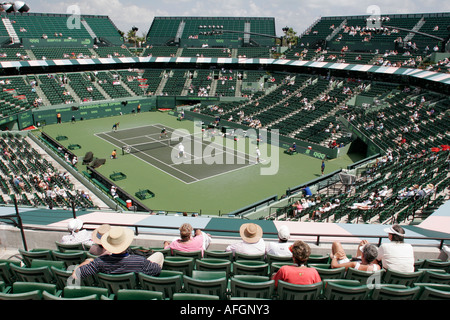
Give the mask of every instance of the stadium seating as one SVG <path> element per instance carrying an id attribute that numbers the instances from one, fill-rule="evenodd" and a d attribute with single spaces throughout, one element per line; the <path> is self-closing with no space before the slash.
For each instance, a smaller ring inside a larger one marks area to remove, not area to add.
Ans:
<path id="1" fill-rule="evenodd" d="M 8 279 L 9 283 L 0 280 L 2 291 L 1 299 L 46 299 L 50 300 L 79 299 L 110 299 L 114 300 L 139 299 L 175 300 L 184 298 L 188 300 L 197 295 L 222 300 L 261 300 L 403 300 L 448 299 L 448 273 L 434 269 L 422 269 L 409 275 L 388 270 L 382 272 L 381 281 L 367 281 L 368 276 L 377 274 L 364 271 L 364 275 L 356 270 L 342 268 L 330 269 L 330 265 L 317 263 L 309 265 L 317 269 L 323 281 L 310 285 L 295 285 L 280 280 L 276 288 L 270 277 L 282 265 L 289 262 L 272 261 L 269 257 L 261 261 L 253 260 L 238 260 L 240 264 L 247 263 L 247 274 L 243 274 L 230 259 L 206 258 L 198 258 L 193 266 L 177 266 L 181 271 L 172 271 L 164 267 L 159 276 L 150 276 L 142 273 L 114 274 L 106 274 L 100 273 L 93 277 L 86 278 L 76 285 L 69 278 L 73 271 L 66 270 L 66 266 L 62 261 L 33 259 L 37 262 L 61 263 L 59 267 L 51 266 L 37 267 L 17 266 L 18 261 L 6 263 L 1 261 L 0 266 L 10 265 L 11 270 Z M 164 260 L 171 262 L 183 259 L 193 262 L 192 258 L 177 257 L 170 254 Z M 264 272 L 248 272 L 248 268 L 255 265 L 264 265 Z M 50 295 L 45 297 L 37 286 L 48 286 Z M 224 269 L 208 268 L 219 261 L 229 263 L 220 266 Z M 16 295 L 24 291 L 33 291 L 32 295 Z M 217 250 L 217 254 L 226 252 Z M 54 252 L 53 248 L 48 250 Z"/>
<path id="2" fill-rule="evenodd" d="M 428 147 L 448 144 L 449 121 L 446 116 L 450 103 L 448 95 L 422 87 L 418 81 L 408 85 L 389 82 L 377 74 L 377 80 L 364 80 L 307 73 L 292 72 L 288 67 L 283 71 L 212 68 L 198 69 L 192 65 L 185 69 L 166 64 L 154 68 L 138 66 L 134 69 L 123 69 L 122 65 L 94 71 L 81 65 L 74 68 L 52 68 L 51 72 L 14 75 L 0 77 L 0 116 L 6 118 L 41 105 L 51 108 L 61 105 L 148 95 L 187 96 L 246 97 L 246 101 L 203 103 L 197 110 L 204 116 L 220 116 L 239 125 L 279 130 L 281 135 L 326 147 L 334 140 L 345 145 L 353 140 L 352 134 L 378 146 L 394 158 L 385 161 L 384 155 L 359 170 L 352 193 L 322 194 L 320 202 L 294 215 L 291 202 L 277 211 L 275 219 L 298 221 L 361 223 L 411 223 L 416 216 L 425 217 L 434 212 L 446 199 L 441 193 L 449 185 L 447 152 L 434 158 Z M 119 300 L 136 299 L 283 299 L 307 300 L 374 299 L 449 299 L 449 262 L 431 260 L 417 261 L 416 271 L 410 274 L 382 271 L 382 284 L 373 288 L 365 282 L 374 274 L 344 268 L 330 269 L 328 255 L 310 258 L 308 265 L 317 269 L 323 282 L 309 286 L 297 286 L 280 281 L 277 289 L 269 276 L 283 265 L 292 263 L 291 258 L 281 259 L 271 256 L 245 256 L 222 251 L 210 251 L 190 253 L 164 251 L 166 258 L 161 276 L 153 277 L 142 274 L 112 275 L 103 274 L 83 280 L 81 292 L 77 292 L 67 286 L 71 273 L 66 269 L 89 256 L 83 247 L 63 247 L 56 243 L 57 249 L 19 250 L 23 265 L 10 261 L 0 261 L 0 299 L 115 299 Z M 394 50 L 394 40 L 409 35 L 405 32 L 361 33 L 350 34 L 349 29 L 367 25 L 366 17 L 322 17 L 300 36 L 297 46 L 290 48 L 280 56 L 284 59 L 420 68 L 435 42 L 416 34 L 411 39 L 420 49 Z M 51 39 L 98 39 L 103 45 L 88 47 L 64 47 L 0 48 L 0 61 L 27 61 L 32 59 L 117 58 L 134 56 L 124 44 L 116 28 L 108 17 L 83 16 L 81 29 L 68 30 L 66 26 L 67 15 L 37 14 L 7 14 L 21 40 L 40 38 L 45 34 Z M 69 182 L 22 137 L 3 134 L 0 149 L 10 151 L 11 159 L 2 155 L 0 161 L 1 181 L 0 204 L 12 204 L 16 198 L 22 206 L 45 206 L 67 208 L 74 202 L 80 208 L 94 208 L 93 203 L 81 197 Z M 195 40 L 212 39 L 198 31 L 210 25 L 223 25 L 225 29 L 244 30 L 246 22 L 242 19 L 200 18 L 178 18 L 156 18 L 148 34 L 148 47 L 143 50 L 142 57 L 271 58 L 272 54 L 267 38 L 250 37 L 253 47 L 199 47 Z M 419 15 L 392 15 L 389 23 L 395 27 L 411 29 L 424 21 L 419 30 L 444 37 L 448 17 L 434 14 Z M 383 199 L 384 206 L 367 210 L 351 208 L 352 204 L 366 200 L 374 190 L 379 190 L 385 185 L 391 194 Z M 400 192 L 414 183 L 435 185 L 434 198 L 429 195 L 413 200 L 400 198 Z M 43 178 L 42 171 L 54 174 L 53 182 L 66 192 L 66 196 L 51 196 L 36 182 Z M 254 32 L 275 34 L 273 19 L 250 19 L 249 29 Z M 21 282 L 38 282 L 48 284 L 49 292 L 42 289 L 21 289 Z M 229 33 L 217 38 L 230 42 L 245 41 L 243 34 Z M 323 204 L 339 199 L 341 204 L 324 214 L 320 209 Z M 198 279 L 199 273 L 222 272 L 219 279 Z M 14 184 L 13 179 L 17 174 L 24 182 L 23 189 Z M 10 38 L 0 22 L 0 39 Z M 373 103 L 348 105 L 359 98 Z M 164 46 L 174 42 L 178 36 L 182 46 Z M 399 133 L 406 139 L 406 143 L 398 143 Z M 439 70 L 445 73 L 445 62 Z"/>

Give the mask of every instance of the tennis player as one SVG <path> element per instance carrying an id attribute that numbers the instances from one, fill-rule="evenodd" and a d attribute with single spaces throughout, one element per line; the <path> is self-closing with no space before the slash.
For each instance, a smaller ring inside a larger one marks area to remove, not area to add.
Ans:
<path id="1" fill-rule="evenodd" d="M 164 134 L 166 138 L 167 136 L 168 138 L 166 128 L 164 128 L 161 130 L 160 137 L 161 139 Z"/>
<path id="2" fill-rule="evenodd" d="M 178 146 L 178 158 L 184 157 L 185 158 L 186 158 L 185 149 L 184 145 L 181 142 Z"/>
<path id="3" fill-rule="evenodd" d="M 115 123 L 114 124 L 112 127 L 113 132 L 114 131 L 118 131 L 117 130 L 119 126 L 119 122 Z"/>
<path id="4" fill-rule="evenodd" d="M 260 159 L 261 153 L 258 147 L 256 147 L 256 156 L 257 160 L 256 158 L 256 163 L 260 163 Z"/>

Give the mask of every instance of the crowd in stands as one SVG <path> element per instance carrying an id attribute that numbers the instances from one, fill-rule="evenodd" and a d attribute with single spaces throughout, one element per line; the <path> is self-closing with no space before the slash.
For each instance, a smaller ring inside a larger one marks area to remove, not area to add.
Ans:
<path id="1" fill-rule="evenodd" d="M 76 191 L 74 178 L 66 171 L 59 169 L 44 157 L 28 142 L 28 138 L 16 137 L 12 135 L 4 134 L 0 148 L 1 150 L 1 156 L 0 163 L 2 180 L 3 180 L 1 193 L 2 197 L 9 198 L 5 203 L 11 203 L 14 197 L 18 200 L 19 204 L 27 206 L 33 206 L 46 207 L 51 209 L 56 208 L 69 209 L 73 201 L 77 207 L 88 208 L 94 208 L 95 206 L 90 197 L 88 191 L 81 189 Z M 71 165 L 76 166 L 77 162 L 76 157 L 65 160 Z"/>

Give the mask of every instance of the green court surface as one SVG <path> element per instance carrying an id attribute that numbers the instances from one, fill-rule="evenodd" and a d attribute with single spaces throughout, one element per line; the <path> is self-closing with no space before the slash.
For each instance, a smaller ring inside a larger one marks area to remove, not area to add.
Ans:
<path id="1" fill-rule="evenodd" d="M 106 159 L 106 163 L 97 169 L 103 175 L 107 177 L 114 173 L 121 172 L 126 175 L 126 179 L 115 181 L 117 185 L 133 195 L 140 190 L 149 190 L 154 193 L 155 197 L 143 200 L 142 203 L 153 210 L 199 212 L 208 215 L 226 214 L 274 195 L 282 196 L 287 189 L 320 177 L 321 160 L 300 154 L 291 156 L 284 154 L 282 149 L 265 145 L 260 145 L 262 163 L 255 164 L 255 145 L 248 143 L 244 164 L 231 164 L 225 160 L 225 164 L 209 163 L 205 146 L 211 146 L 208 139 L 203 145 L 202 154 L 205 158 L 197 158 L 198 162 L 174 164 L 168 155 L 176 147 L 165 147 L 122 155 L 121 145 L 126 142 L 132 145 L 149 142 L 144 139 L 157 140 L 162 127 L 167 127 L 169 134 L 174 130 L 186 130 L 192 133 L 196 133 L 195 123 L 190 121 L 177 121 L 176 117 L 160 112 L 148 112 L 137 114 L 124 115 L 107 118 L 88 120 L 46 126 L 41 129 L 54 138 L 65 135 L 68 139 L 59 141 L 63 146 L 78 145 L 82 148 L 71 151 L 79 157 L 78 168 L 80 172 L 84 170 L 82 159 L 88 151 L 93 152 L 95 158 Z M 343 154 L 340 158 L 326 161 L 325 174 L 344 168 L 362 158 Z M 227 139 L 216 137 L 214 143 L 225 144 Z M 113 149 L 117 150 L 117 159 L 109 159 Z M 112 131 L 113 123 L 120 123 L 117 132 Z M 142 129 L 151 131 L 142 133 Z"/>

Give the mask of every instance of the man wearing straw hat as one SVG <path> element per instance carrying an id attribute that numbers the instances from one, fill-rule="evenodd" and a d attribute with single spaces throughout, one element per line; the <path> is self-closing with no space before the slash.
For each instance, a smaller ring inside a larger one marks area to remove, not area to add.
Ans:
<path id="1" fill-rule="evenodd" d="M 240 242 L 230 245 L 226 248 L 226 251 L 237 252 L 245 254 L 265 254 L 265 243 L 262 237 L 263 233 L 262 228 L 258 225 L 254 223 L 246 223 L 240 226 L 240 235 L 242 239 Z"/>
<path id="2" fill-rule="evenodd" d="M 141 272 L 148 275 L 154 276 L 158 276 L 161 271 L 164 259 L 163 253 L 158 252 L 154 253 L 147 260 L 144 256 L 129 254 L 127 250 L 135 237 L 132 229 L 121 227 L 111 227 L 109 231 L 104 234 L 101 238 L 101 244 L 111 255 L 102 255 L 93 260 L 87 260 L 79 265 L 74 271 L 72 275 L 73 279 L 79 279 L 94 275 L 98 273 L 117 274 L 121 274 L 131 272 L 137 273 Z"/>

